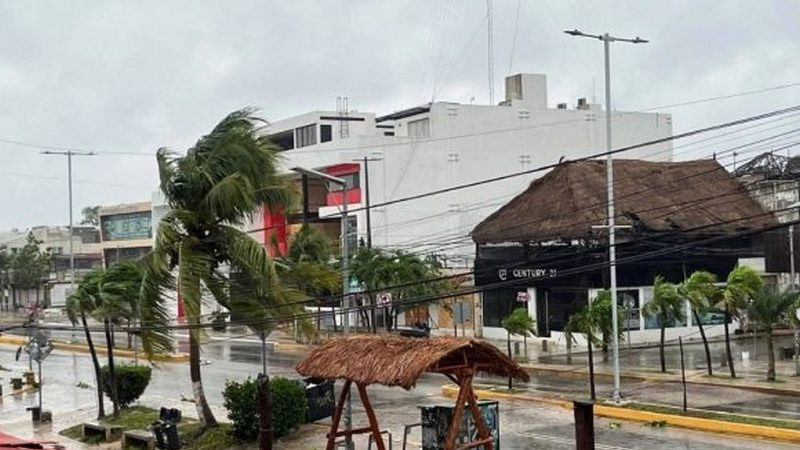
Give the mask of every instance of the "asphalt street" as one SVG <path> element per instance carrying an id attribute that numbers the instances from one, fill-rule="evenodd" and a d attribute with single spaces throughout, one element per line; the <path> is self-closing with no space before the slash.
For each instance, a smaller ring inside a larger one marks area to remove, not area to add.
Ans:
<path id="1" fill-rule="evenodd" d="M 0 429 L 28 435 L 51 436 L 61 425 L 91 418 L 96 402 L 91 361 L 88 355 L 54 352 L 44 363 L 45 387 L 43 393 L 45 407 L 53 410 L 57 421 L 53 427 L 37 431 L 31 428 L 25 408 L 36 403 L 36 395 L 32 393 L 15 396 L 6 394 L 0 407 Z M 675 428 L 655 429 L 640 424 L 624 423 L 618 427 L 600 418 L 596 421 L 598 449 L 671 449 L 678 448 L 701 449 L 784 449 L 793 447 L 785 444 L 689 431 Z M 572 413 L 558 408 L 523 402 L 501 402 L 501 424 L 503 448 L 512 449 L 547 448 L 560 449 L 574 448 Z M 212 407 L 220 417 L 224 416 L 221 392 L 227 380 L 239 380 L 256 375 L 260 369 L 260 350 L 257 343 L 245 340 L 217 341 L 204 345 L 203 370 L 205 389 Z M 438 375 L 424 375 L 414 390 L 406 392 L 398 388 L 370 387 L 370 395 L 383 427 L 391 430 L 397 446 L 402 438 L 403 425 L 419 421 L 418 405 L 437 403 L 449 404 L 453 401 L 440 396 L 441 385 L 447 380 Z M 141 402 L 147 405 L 178 407 L 193 416 L 194 404 L 180 400 L 191 396 L 187 364 L 163 363 L 154 368 L 153 379 Z M 528 389 L 561 394 L 567 397 L 583 397 L 585 383 L 581 380 L 538 376 L 527 385 Z M 294 366 L 301 356 L 281 353 L 270 353 L 268 357 L 269 372 L 274 376 L 296 377 Z M 14 348 L 0 346 L 0 364 L 17 372 L 25 368 L 27 362 L 14 362 Z M 791 400 L 789 405 L 780 404 L 775 400 L 757 400 L 771 412 L 777 407 L 797 410 L 797 404 Z M 354 404 L 354 423 L 360 423 L 366 419 L 357 400 Z M 742 399 L 741 391 L 736 390 L 738 395 L 724 397 L 733 405 Z M 643 391 L 659 388 L 641 383 L 635 386 Z M 662 387 L 664 397 L 672 397 L 671 388 Z M 491 382 L 503 384 L 502 380 L 481 379 L 480 383 Z M 719 403 L 723 403 L 717 394 L 707 394 Z M 7 372 L 0 375 L 7 379 Z"/>

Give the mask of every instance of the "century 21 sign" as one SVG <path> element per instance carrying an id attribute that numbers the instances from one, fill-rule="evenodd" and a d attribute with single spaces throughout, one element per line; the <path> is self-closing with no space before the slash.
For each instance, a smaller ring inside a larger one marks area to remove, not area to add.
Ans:
<path id="1" fill-rule="evenodd" d="M 531 268 L 511 269 L 502 268 L 498 270 L 498 278 L 503 281 L 511 279 L 536 278 L 554 277 L 558 274 L 556 269 Z"/>

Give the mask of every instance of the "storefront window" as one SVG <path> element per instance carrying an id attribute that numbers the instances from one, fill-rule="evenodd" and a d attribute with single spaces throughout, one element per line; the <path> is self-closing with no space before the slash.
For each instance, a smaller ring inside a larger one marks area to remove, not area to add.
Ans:
<path id="1" fill-rule="evenodd" d="M 501 327 L 502 320 L 509 316 L 512 311 L 521 304 L 516 302 L 518 289 L 497 289 L 493 290 L 487 290 L 482 293 L 483 303 L 483 324 L 487 327 Z"/>

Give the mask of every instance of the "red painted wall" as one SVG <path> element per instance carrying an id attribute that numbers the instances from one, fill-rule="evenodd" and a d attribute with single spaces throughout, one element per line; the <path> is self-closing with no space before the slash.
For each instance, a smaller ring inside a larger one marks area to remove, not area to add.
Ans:
<path id="1" fill-rule="evenodd" d="M 287 228 L 287 219 L 283 209 L 279 208 L 274 211 L 265 206 L 263 209 L 264 237 L 264 244 L 269 255 L 273 257 L 285 255 L 288 251 Z"/>

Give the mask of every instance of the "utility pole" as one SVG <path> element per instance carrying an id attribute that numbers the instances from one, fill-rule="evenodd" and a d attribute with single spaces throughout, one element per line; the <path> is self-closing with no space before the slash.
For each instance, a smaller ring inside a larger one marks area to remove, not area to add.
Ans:
<path id="1" fill-rule="evenodd" d="M 349 257 L 349 240 L 347 183 L 345 179 L 327 174 L 316 170 L 299 167 L 295 167 L 290 170 L 305 176 L 316 178 L 340 186 L 342 196 L 341 235 L 341 256 L 342 272 L 343 306 L 344 314 L 343 321 L 344 335 L 347 336 L 350 332 L 349 316 L 350 312 L 350 301 L 349 294 L 350 290 Z M 352 406 L 350 393 L 348 390 L 345 411 L 345 430 L 350 431 L 352 427 Z M 346 435 L 346 446 L 348 450 L 353 450 L 354 447 L 351 434 Z M 334 308 L 334 324 L 336 319 L 335 307 Z"/>
<path id="2" fill-rule="evenodd" d="M 574 36 L 587 37 L 602 40 L 604 48 L 605 73 L 606 121 L 607 180 L 608 216 L 607 222 L 609 237 L 609 251 L 610 285 L 612 309 L 612 340 L 614 377 L 614 388 L 612 396 L 613 402 L 621 401 L 620 385 L 619 344 L 616 265 L 614 196 L 613 175 L 612 138 L 612 130 L 611 113 L 612 109 L 611 96 L 610 67 L 610 43 L 618 41 L 637 44 L 649 42 L 638 37 L 631 39 L 614 37 L 606 33 L 599 35 L 586 34 L 576 29 L 565 33 Z"/>
<path id="3" fill-rule="evenodd" d="M 72 156 L 94 156 L 97 154 L 93 152 L 86 152 L 69 150 L 63 151 L 52 151 L 48 150 L 40 153 L 47 155 L 59 155 L 67 157 L 68 169 L 68 192 L 69 214 L 69 242 L 70 264 L 70 287 L 73 292 L 74 290 L 75 275 L 74 262 L 73 239 L 73 204 L 72 171 Z"/>
<path id="4" fill-rule="evenodd" d="M 493 9 L 492 0 L 487 0 L 487 46 L 488 68 L 488 81 L 489 105 L 494 106 L 494 80 L 493 73 L 494 65 L 493 42 Z"/>

